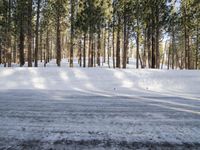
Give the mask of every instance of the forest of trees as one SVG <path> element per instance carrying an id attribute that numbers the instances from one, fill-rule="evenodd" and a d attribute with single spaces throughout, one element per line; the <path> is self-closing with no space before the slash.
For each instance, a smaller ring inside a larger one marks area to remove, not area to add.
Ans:
<path id="1" fill-rule="evenodd" d="M 61 59 L 68 58 L 70 67 L 74 67 L 74 60 L 77 59 L 81 67 L 91 67 L 100 66 L 104 63 L 107 63 L 109 67 L 118 68 L 126 68 L 130 57 L 136 57 L 136 68 L 162 68 L 164 64 L 173 69 L 200 69 L 200 35 L 200 0 L 183 0 L 179 1 L 175 0 L 0 0 L 0 64 L 4 64 L 5 67 L 11 67 L 11 63 L 17 63 L 23 66 L 27 62 L 29 67 L 38 67 L 38 61 L 44 62 L 44 67 L 50 60 L 55 59 L 58 66 L 61 66 Z"/>

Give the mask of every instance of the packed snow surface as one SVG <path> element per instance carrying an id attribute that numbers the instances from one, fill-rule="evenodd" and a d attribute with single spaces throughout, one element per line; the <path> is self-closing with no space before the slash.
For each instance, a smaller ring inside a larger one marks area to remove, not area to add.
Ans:
<path id="1" fill-rule="evenodd" d="M 98 68 L 69 68 L 67 67 L 57 68 L 50 65 L 46 68 L 0 68 L 0 149 L 99 149 L 126 149 L 159 148 L 194 149 L 200 149 L 200 71 L 183 71 L 151 70 L 138 70 L 130 68 L 125 70 L 120 69 Z"/>

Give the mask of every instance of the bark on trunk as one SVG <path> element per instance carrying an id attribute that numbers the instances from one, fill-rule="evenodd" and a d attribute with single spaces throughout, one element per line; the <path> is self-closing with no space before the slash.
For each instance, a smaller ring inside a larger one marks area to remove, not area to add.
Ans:
<path id="1" fill-rule="evenodd" d="M 28 3 L 28 38 L 27 36 L 28 44 L 28 67 L 32 67 L 32 0 L 29 0 Z"/>
<path id="2" fill-rule="evenodd" d="M 150 69 L 151 67 L 152 58 L 151 53 L 152 55 L 151 50 L 151 32 L 150 25 L 149 24 L 151 23 L 148 23 L 147 36 L 147 42 L 148 56 L 148 65 Z"/>
<path id="3" fill-rule="evenodd" d="M 174 28 L 174 23 L 172 26 L 172 69 L 174 69 L 174 63 L 175 61 L 174 62 L 175 50 L 175 46 L 174 39 L 175 41 Z"/>
<path id="4" fill-rule="evenodd" d="M 60 17 L 58 14 L 57 19 L 57 26 L 56 24 L 57 28 L 56 30 L 57 34 L 56 46 L 57 48 L 57 64 L 60 68 L 61 64 L 61 41 L 60 26 Z M 71 65 L 71 62 L 70 63 Z"/>
<path id="5" fill-rule="evenodd" d="M 73 57 L 74 53 L 73 55 L 74 51 L 73 53 L 74 49 L 74 0 L 70 0 L 71 4 L 71 33 L 70 48 L 70 67 L 73 67 Z"/>
<path id="6" fill-rule="evenodd" d="M 88 34 L 84 33 L 84 42 L 83 55 L 83 66 L 85 69 L 86 65 L 86 35 Z"/>
<path id="7" fill-rule="evenodd" d="M 159 22 L 160 24 L 159 15 L 159 8 L 157 5 L 156 10 L 156 68 L 159 69 L 160 67 L 160 49 L 159 51 L 160 43 L 159 44 L 160 37 L 160 27 Z"/>
<path id="8" fill-rule="evenodd" d="M 19 47 L 20 61 L 20 67 L 21 67 L 25 64 L 24 55 L 24 41 L 25 37 L 24 34 L 23 19 L 23 14 L 21 14 L 20 27 L 20 35 L 19 40 L 20 42 Z"/>
<path id="9" fill-rule="evenodd" d="M 124 14 L 124 41 L 123 54 L 123 67 L 125 70 L 127 63 L 127 21 L 126 14 Z"/>
<path id="10" fill-rule="evenodd" d="M 98 46 L 97 59 L 97 63 L 99 67 L 100 65 L 101 61 L 100 63 L 100 58 L 101 44 L 101 35 L 100 34 L 101 32 L 99 30 L 98 37 Z"/>
<path id="11" fill-rule="evenodd" d="M 120 23 L 121 20 L 118 14 L 118 22 L 117 33 L 117 37 L 116 50 L 116 66 L 117 68 L 121 68 L 120 63 L 121 65 L 120 58 L 120 28 L 121 30 Z"/>
<path id="12" fill-rule="evenodd" d="M 49 64 L 50 58 L 50 52 L 49 39 L 49 29 L 47 29 L 46 38 L 46 64 L 48 62 Z"/>
<path id="13" fill-rule="evenodd" d="M 198 69 L 198 62 L 199 60 L 198 59 L 199 55 L 198 57 L 199 53 L 199 27 L 197 25 L 197 41 L 196 54 L 196 69 Z"/>
<path id="14" fill-rule="evenodd" d="M 41 30 L 40 33 L 40 40 L 39 44 L 40 42 L 39 46 L 40 58 L 40 62 L 42 62 L 43 58 L 43 42 L 42 38 L 43 34 Z"/>
<path id="15" fill-rule="evenodd" d="M 153 16 L 152 21 L 152 64 L 151 68 L 156 68 L 156 59 L 155 46 L 155 26 L 154 13 L 153 14 L 152 18 Z"/>
<path id="16" fill-rule="evenodd" d="M 110 69 L 110 32 L 108 28 L 108 39 L 107 52 L 107 60 L 108 66 Z"/>
<path id="17" fill-rule="evenodd" d="M 147 29 L 145 29 L 144 32 L 144 50 L 143 63 L 143 68 L 147 67 L 146 66 L 147 54 L 146 55 L 147 51 L 146 53 L 147 45 Z"/>
<path id="18" fill-rule="evenodd" d="M 2 47 L 1 44 L 3 43 L 0 43 L 0 64 L 2 64 Z"/>
<path id="19" fill-rule="evenodd" d="M 37 12 L 36 27 L 36 39 L 35 43 L 36 41 L 35 46 L 35 57 L 34 55 L 35 59 L 35 67 L 38 67 L 38 50 L 39 44 L 38 46 L 39 40 L 39 35 L 38 37 L 39 31 L 39 26 L 40 12 L 40 4 L 41 0 L 36 1 L 38 2 L 37 7 Z"/>
<path id="20" fill-rule="evenodd" d="M 103 58 L 104 56 L 103 63 L 107 62 L 106 61 L 106 28 L 104 31 L 104 53 L 103 56 L 104 54 Z"/>
<path id="21" fill-rule="evenodd" d="M 92 36 L 90 32 L 89 35 L 89 44 L 88 57 L 88 67 L 91 67 L 91 55 L 92 41 Z"/>
<path id="22" fill-rule="evenodd" d="M 80 38 L 79 45 L 79 64 L 81 68 L 82 66 L 82 43 Z"/>

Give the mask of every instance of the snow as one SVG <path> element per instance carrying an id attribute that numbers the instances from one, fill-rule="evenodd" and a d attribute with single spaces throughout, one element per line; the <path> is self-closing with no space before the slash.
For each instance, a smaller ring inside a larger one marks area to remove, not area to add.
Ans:
<path id="1" fill-rule="evenodd" d="M 154 92 L 162 94 L 168 94 L 190 96 L 194 97 L 198 97 L 199 93 L 200 85 L 200 72 L 198 71 L 174 70 L 142 70 L 128 69 L 124 70 L 120 69 L 98 68 L 69 68 L 65 67 L 59 68 L 55 67 L 41 68 L 16 68 L 2 68 L 0 75 L 1 80 L 0 81 L 0 89 L 4 90 L 17 89 L 28 89 L 37 90 L 41 89 L 46 90 L 72 90 L 81 91 L 102 93 L 110 95 L 114 95 L 118 94 L 123 95 L 132 95 L 133 91 L 146 91 L 146 93 L 150 93 Z"/>
<path id="2" fill-rule="evenodd" d="M 68 68 L 67 63 L 63 63 L 61 68 L 55 67 L 55 61 L 52 61 L 47 68 L 26 68 L 28 67 L 20 68 L 16 67 L 10 68 L 0 68 L 0 149 L 7 149 L 11 148 L 16 149 L 64 149 L 66 145 L 71 149 L 131 149 L 166 148 L 187 149 L 200 148 L 200 71 L 194 71 L 178 70 L 174 71 L 145 69 L 147 70 L 136 70 L 131 64 L 127 70 L 119 69 L 113 69 L 105 67 L 97 68 Z"/>

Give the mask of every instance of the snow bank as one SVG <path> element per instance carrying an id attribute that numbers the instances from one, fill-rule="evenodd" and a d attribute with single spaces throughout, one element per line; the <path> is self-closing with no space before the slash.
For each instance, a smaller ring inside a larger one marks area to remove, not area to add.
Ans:
<path id="1" fill-rule="evenodd" d="M 93 93 L 107 96 L 114 95 L 132 95 L 143 93 L 153 92 L 165 94 L 169 93 L 173 95 L 177 95 L 199 96 L 200 86 L 200 71 L 190 71 L 182 70 L 184 71 L 152 70 L 144 70 L 128 69 L 124 70 L 120 69 L 96 68 L 67 68 L 63 67 L 61 68 L 49 67 L 47 68 L 0 68 L 0 90 L 23 89 L 48 90 L 72 90 L 84 92 L 89 93 Z"/>

